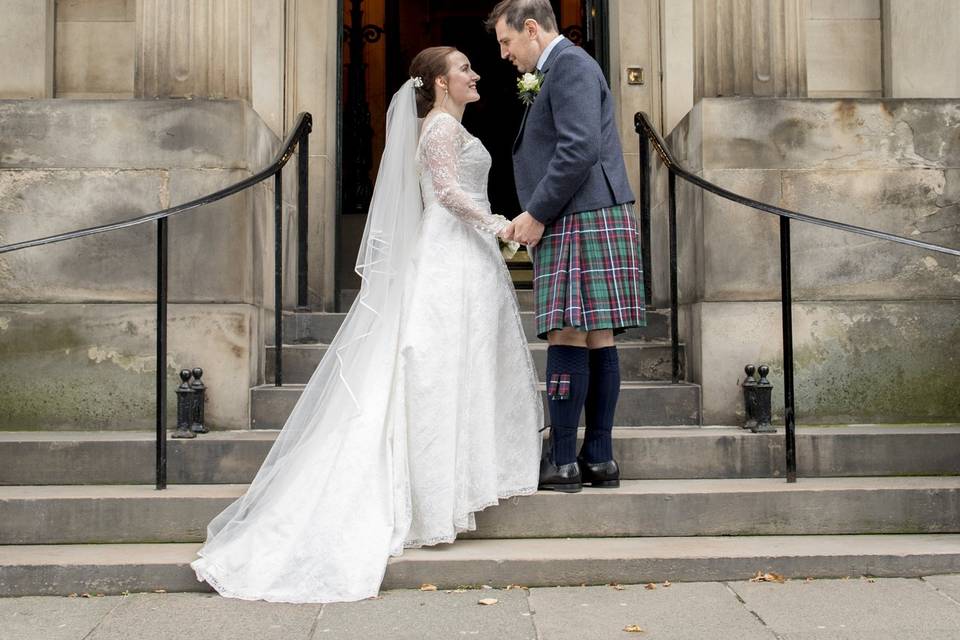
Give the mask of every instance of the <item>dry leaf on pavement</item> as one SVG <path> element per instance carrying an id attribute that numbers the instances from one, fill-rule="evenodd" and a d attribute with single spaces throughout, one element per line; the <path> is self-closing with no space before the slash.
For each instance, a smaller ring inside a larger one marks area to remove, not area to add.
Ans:
<path id="1" fill-rule="evenodd" d="M 479 599 L 478 604 L 483 605 L 494 605 L 498 603 L 498 600 L 494 598 L 483 598 L 485 599 Z"/>
<path id="2" fill-rule="evenodd" d="M 666 587 L 671 587 L 672 585 L 672 583 L 668 580 L 666 581 L 664 581 L 663 586 Z"/>
<path id="3" fill-rule="evenodd" d="M 655 584 L 651 582 L 651 583 L 646 584 L 644 588 L 648 590 L 653 590 L 657 588 L 656 584 Z"/>
<path id="4" fill-rule="evenodd" d="M 750 582 L 768 582 L 785 583 L 785 577 L 779 574 L 771 572 L 763 573 L 765 572 L 758 571 L 754 577 L 750 579 Z"/>
<path id="5" fill-rule="evenodd" d="M 529 590 L 529 587 L 521 585 L 515 584 L 511 584 L 506 587 L 506 590 L 517 589 L 525 590 Z"/>
<path id="6" fill-rule="evenodd" d="M 614 584 L 610 584 L 610 587 L 618 591 L 627 589 L 623 585 L 616 583 L 612 583 Z"/>
<path id="7" fill-rule="evenodd" d="M 623 630 L 626 632 L 635 633 L 645 633 L 645 630 L 639 625 L 634 624 L 626 626 Z"/>
<path id="8" fill-rule="evenodd" d="M 436 591 L 438 590 L 437 586 L 427 583 L 425 583 L 420 586 L 419 590 L 422 591 Z"/>

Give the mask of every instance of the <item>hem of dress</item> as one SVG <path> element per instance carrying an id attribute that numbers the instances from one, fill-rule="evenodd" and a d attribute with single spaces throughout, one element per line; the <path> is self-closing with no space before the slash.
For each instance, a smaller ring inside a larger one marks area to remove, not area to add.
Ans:
<path id="1" fill-rule="evenodd" d="M 403 549 L 414 549 L 441 544 L 452 544 L 460 533 L 476 530 L 476 526 L 469 527 L 462 527 L 455 525 L 453 533 L 445 535 L 422 539 L 404 540 Z M 537 492 L 538 486 L 519 488 L 498 494 L 498 499 L 472 506 L 465 513 L 466 517 L 484 510 L 489 507 L 497 505 L 500 500 L 506 500 L 511 498 L 532 495 Z M 396 557 L 402 555 L 402 551 L 390 555 Z"/>
<path id="2" fill-rule="evenodd" d="M 198 551 L 199 558 L 189 564 L 194 571 L 198 582 L 207 582 L 220 596 L 248 601 L 262 601 L 274 603 L 303 604 L 328 604 L 344 602 L 354 602 L 373 598 L 379 596 L 379 586 L 382 582 L 382 576 L 376 590 L 367 595 L 345 598 L 290 598 L 272 597 L 262 594 L 258 595 L 230 588 L 210 572 L 211 568 L 223 573 L 220 567 L 209 558 Z"/>

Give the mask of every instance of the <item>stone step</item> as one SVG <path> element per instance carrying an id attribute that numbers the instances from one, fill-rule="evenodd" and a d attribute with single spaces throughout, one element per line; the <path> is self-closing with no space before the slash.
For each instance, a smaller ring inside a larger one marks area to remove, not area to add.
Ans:
<path id="1" fill-rule="evenodd" d="M 784 442 L 782 430 L 774 434 L 755 434 L 731 427 L 671 427 L 663 428 L 614 428 L 614 451 L 624 479 L 755 478 L 783 476 Z M 801 478 L 820 477 L 906 475 L 960 475 L 960 425 L 837 426 L 833 427 L 800 426 L 797 430 L 798 473 Z M 0 432 L 0 485 L 149 484 L 154 480 L 154 432 L 40 432 Z M 192 440 L 168 440 L 168 479 L 171 484 L 250 483 L 276 437 L 278 430 L 215 431 Z"/>
<path id="2" fill-rule="evenodd" d="M 434 548 L 409 550 L 389 562 L 382 589 L 417 588 L 427 582 L 441 589 L 485 585 L 564 586 L 676 582 L 748 580 L 758 572 L 775 572 L 789 579 L 860 577 L 911 577 L 960 572 L 960 534 L 927 534 L 923 535 L 794 536 L 464 540 Z M 0 547 L 0 597 L 37 595 L 118 594 L 125 592 L 210 592 L 208 584 L 199 582 L 189 566 L 201 544 L 197 543 L 168 544 L 42 545 Z"/>
<path id="3" fill-rule="evenodd" d="M 699 425 L 701 414 L 701 397 L 699 385 L 683 382 L 676 384 L 665 382 L 622 382 L 614 423 L 621 426 Z M 302 384 L 285 384 L 281 387 L 266 384 L 251 388 L 250 394 L 251 425 L 253 429 L 273 429 L 282 427 L 304 388 Z M 542 383 L 539 388 L 545 389 Z"/>
<path id="4" fill-rule="evenodd" d="M 671 379 L 672 373 L 671 345 L 667 342 L 630 341 L 618 343 L 618 352 L 622 381 L 666 381 Z M 327 351 L 327 344 L 290 344 L 284 346 L 282 353 L 283 361 L 284 383 L 306 383 Z M 530 349 L 536 365 L 539 379 L 544 381 L 546 368 L 547 343 L 530 343 Z M 267 383 L 272 383 L 275 379 L 275 346 L 267 346 L 265 362 Z M 681 344 L 681 378 L 684 377 L 683 367 L 684 357 Z"/>
<path id="5" fill-rule="evenodd" d="M 534 297 L 532 289 L 517 289 L 516 294 L 519 308 L 523 311 L 533 311 Z M 360 291 L 356 289 L 344 289 L 340 291 L 339 299 L 340 309 L 344 311 L 348 310 L 354 303 Z"/>
<path id="6" fill-rule="evenodd" d="M 332 341 L 345 317 L 346 313 L 302 312 L 285 312 L 283 318 L 284 344 L 327 344 Z M 648 310 L 647 315 L 647 327 L 626 330 L 617 340 L 669 340 L 669 310 Z M 521 318 L 528 341 L 532 343 L 539 341 L 536 335 L 534 314 L 528 310 L 521 313 Z"/>
<path id="7" fill-rule="evenodd" d="M 880 478 L 816 478 L 790 484 L 781 479 L 696 480 L 625 480 L 618 489 L 585 489 L 579 494 L 562 494 L 549 491 L 505 501 L 476 515 L 477 531 L 462 535 L 466 538 L 645 537 L 681 536 L 960 533 L 960 477 L 888 477 Z M 16 486 L 0 487 L 0 544 L 59 544 L 203 541 L 208 522 L 245 491 L 248 485 L 173 485 L 161 492 L 148 485 L 116 485 Z"/>

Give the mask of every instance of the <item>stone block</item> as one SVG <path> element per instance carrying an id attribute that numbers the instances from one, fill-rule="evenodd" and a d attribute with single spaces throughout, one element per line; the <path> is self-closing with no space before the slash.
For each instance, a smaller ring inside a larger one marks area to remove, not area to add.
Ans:
<path id="1" fill-rule="evenodd" d="M 148 304 L 5 304 L 0 306 L 0 383 L 0 430 L 45 429 L 151 429 L 155 423 L 155 306 Z M 175 386 L 180 383 L 176 373 L 183 368 L 204 367 L 207 387 L 206 423 L 215 428 L 235 428 L 248 425 L 247 396 L 252 380 L 251 370 L 256 326 L 254 308 L 243 305 L 169 305 L 168 310 L 168 429 L 175 426 Z"/>
<path id="2" fill-rule="evenodd" d="M 811 96 L 824 96 L 828 94 L 838 97 L 846 97 L 849 91 L 874 91 L 878 97 L 882 94 L 881 37 L 881 24 L 879 20 L 838 20 L 812 20 L 807 27 L 807 54 L 808 90 Z"/>
<path id="3" fill-rule="evenodd" d="M 696 122 L 686 125 L 688 145 L 702 144 L 703 169 L 718 169 L 881 169 L 911 167 L 960 168 L 960 111 L 955 100 L 869 100 L 716 98 L 702 100 L 701 110 L 694 109 L 687 119 L 700 120 L 701 138 L 689 133 L 698 131 Z M 680 138 L 671 137 L 671 146 L 676 147 Z"/>
<path id="4" fill-rule="evenodd" d="M 4 122 L 4 135 L 0 142 L 0 168 L 112 168 L 124 170 L 166 168 L 246 168 L 244 134 L 244 107 L 243 102 L 194 100 L 190 101 L 109 101 L 75 100 L 9 101 L 0 101 L 0 121 Z"/>
<path id="5" fill-rule="evenodd" d="M 3 302 L 34 302 L 149 301 L 155 300 L 156 223 L 149 224 L 25 250 L 0 256 L 0 272 L 4 281 Z M 160 171 L 71 170 L 0 170 L 0 200 L 5 208 L 0 220 L 0 235 L 4 244 L 67 232 L 95 225 L 118 221 L 159 210 L 165 206 L 166 174 Z"/>
<path id="6" fill-rule="evenodd" d="M 809 16 L 810 20 L 879 20 L 881 15 L 881 0 L 810 0 Z M 812 27 L 808 25 L 808 30 Z M 808 48 L 808 57 L 810 52 Z"/>
<path id="7" fill-rule="evenodd" d="M 58 22 L 101 21 L 125 21 L 134 22 L 136 15 L 136 0 L 56 0 L 56 18 Z"/>
<path id="8" fill-rule="evenodd" d="M 960 4 L 952 0 L 883 0 L 884 87 L 887 95 L 898 98 L 960 98 L 960 67 L 956 64 L 960 56 Z"/>
<path id="9" fill-rule="evenodd" d="M 900 302 L 797 302 L 793 305 L 796 409 L 799 423 L 929 422 L 950 421 L 960 414 L 960 396 L 955 391 L 960 385 L 960 349 L 960 303 L 956 300 L 919 300 Z M 779 302 L 694 304 L 690 312 L 699 315 L 699 344 L 690 344 L 689 349 L 700 349 L 705 424 L 738 424 L 742 422 L 742 393 L 740 387 L 745 363 L 768 364 L 771 368 L 770 381 L 774 384 L 773 401 L 776 415 L 783 415 L 783 367 Z"/>
<path id="10" fill-rule="evenodd" d="M 253 247 L 251 242 L 253 221 L 250 216 L 252 191 L 247 190 L 171 218 L 169 222 L 169 292 L 170 300 L 176 302 L 254 302 L 252 281 L 254 274 L 251 268 Z M 244 170 L 208 170 L 178 169 L 170 172 L 168 189 L 171 206 L 183 203 L 226 187 L 247 177 L 248 172 Z"/>
<path id="11" fill-rule="evenodd" d="M 58 23 L 56 45 L 56 97 L 84 97 L 133 98 L 134 46 L 135 29 L 132 21 L 71 21 Z"/>
<path id="12" fill-rule="evenodd" d="M 901 169 L 896 171 L 886 170 L 782 172 L 782 206 L 821 217 L 949 247 L 960 247 L 960 170 Z M 791 236 L 793 252 L 794 295 L 798 299 L 854 299 L 901 300 L 960 297 L 960 259 L 915 248 L 809 224 L 793 222 Z"/>
<path id="13" fill-rule="evenodd" d="M 4 61 L 0 75 L 0 99 L 38 99 L 53 97 L 54 67 L 54 37 L 55 29 L 53 0 L 1 0 L 0 13 L 4 18 L 0 22 L 0 60 Z M 7 117 L 0 117 L 6 128 Z M 5 130 L 4 137 L 9 135 Z"/>

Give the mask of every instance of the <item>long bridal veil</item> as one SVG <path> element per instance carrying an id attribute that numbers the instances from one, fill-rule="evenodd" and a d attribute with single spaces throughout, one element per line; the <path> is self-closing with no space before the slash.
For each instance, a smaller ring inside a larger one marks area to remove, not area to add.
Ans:
<path id="1" fill-rule="evenodd" d="M 408 80 L 392 98 L 387 116 L 386 142 L 355 269 L 362 279 L 360 294 L 308 383 L 246 494 L 228 507 L 209 524 L 207 541 L 192 567 L 224 595 L 291 602 L 316 602 L 358 599 L 376 595 L 389 554 L 400 553 L 411 520 L 402 409 L 391 400 L 392 381 L 396 371 L 401 302 L 405 276 L 414 252 L 423 211 L 416 159 L 419 128 L 412 80 Z"/>

